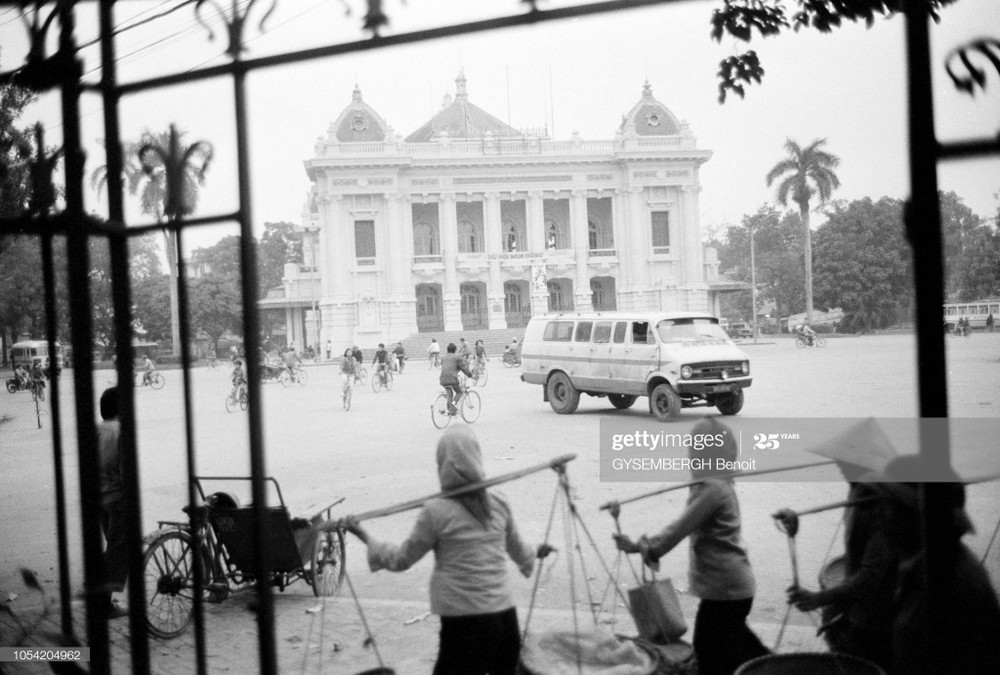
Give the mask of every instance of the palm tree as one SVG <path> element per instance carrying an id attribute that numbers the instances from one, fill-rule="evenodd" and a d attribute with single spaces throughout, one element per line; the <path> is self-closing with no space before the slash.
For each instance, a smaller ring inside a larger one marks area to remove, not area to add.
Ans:
<path id="1" fill-rule="evenodd" d="M 182 145 L 184 134 L 171 125 L 169 131 L 155 133 L 146 129 L 138 141 L 123 142 L 123 177 L 130 194 L 140 194 L 140 212 L 154 215 L 158 223 L 178 220 L 194 211 L 200 185 L 204 184 L 205 171 L 212 156 L 211 146 L 201 141 L 187 146 Z M 163 231 L 170 278 L 171 330 L 174 356 L 180 354 L 180 332 L 178 298 L 178 254 L 175 230 L 165 227 Z M 101 166 L 91 174 L 91 184 L 99 192 L 107 180 L 107 166 Z"/>
<path id="2" fill-rule="evenodd" d="M 789 197 L 798 205 L 805 233 L 805 272 L 806 322 L 811 323 L 813 310 L 811 233 L 809 215 L 811 197 L 818 195 L 820 204 L 824 203 L 830 199 L 832 191 L 840 186 L 839 179 L 833 170 L 839 165 L 840 158 L 819 148 L 826 143 L 826 139 L 817 139 L 805 148 L 800 147 L 795 141 L 787 138 L 785 146 L 788 157 L 774 165 L 767 175 L 766 183 L 769 188 L 774 181 L 780 178 L 777 189 L 777 199 L 781 205 L 787 206 Z"/>

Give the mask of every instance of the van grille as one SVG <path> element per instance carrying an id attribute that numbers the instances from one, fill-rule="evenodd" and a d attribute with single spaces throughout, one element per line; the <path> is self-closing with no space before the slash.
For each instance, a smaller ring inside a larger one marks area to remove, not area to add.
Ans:
<path id="1" fill-rule="evenodd" d="M 692 374 L 689 380 L 726 379 L 738 377 L 744 377 L 741 368 L 742 361 L 727 361 L 723 362 L 713 362 L 694 364 L 687 364 L 692 370 Z M 722 374 L 724 370 L 726 374 L 724 378 Z"/>

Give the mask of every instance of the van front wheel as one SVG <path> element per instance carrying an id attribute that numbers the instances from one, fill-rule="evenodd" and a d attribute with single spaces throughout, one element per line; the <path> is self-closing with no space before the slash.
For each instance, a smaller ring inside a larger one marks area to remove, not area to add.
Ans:
<path id="1" fill-rule="evenodd" d="M 638 397 L 634 395 L 614 394 L 608 394 L 608 401 L 617 409 L 623 410 L 630 408 L 636 401 Z"/>
<path id="2" fill-rule="evenodd" d="M 717 398 L 716 408 L 724 415 L 735 415 L 743 408 L 744 396 L 742 388 Z"/>
<path id="3" fill-rule="evenodd" d="M 580 393 L 574 386 L 567 375 L 563 373 L 556 373 L 550 379 L 547 386 L 548 390 L 548 398 L 551 406 L 554 411 L 559 414 L 572 414 L 577 409 L 580 398 Z"/>
<path id="4" fill-rule="evenodd" d="M 680 397 L 678 395 L 669 384 L 661 384 L 656 386 L 650 395 L 650 411 L 657 420 L 662 421 L 667 421 L 679 415 L 682 406 Z"/>

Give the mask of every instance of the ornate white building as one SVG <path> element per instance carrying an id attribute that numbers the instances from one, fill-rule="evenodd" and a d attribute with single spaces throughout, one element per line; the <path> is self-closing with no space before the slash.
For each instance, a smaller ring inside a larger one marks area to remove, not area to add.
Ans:
<path id="1" fill-rule="evenodd" d="M 550 141 L 545 134 L 520 132 L 469 102 L 464 75 L 458 75 L 455 94 L 432 119 L 403 140 L 354 88 L 352 100 L 316 144 L 314 157 L 304 162 L 312 187 L 302 213 L 305 264 L 287 266 L 284 292 L 261 302 L 263 308 L 285 307 L 291 344 L 368 344 L 395 341 L 417 332 L 520 327 L 533 315 L 556 311 L 659 309 L 698 310 L 717 309 L 715 256 L 704 259 L 699 221 L 699 168 L 712 154 L 698 147 L 690 128 L 654 97 L 648 83 L 611 140 L 585 141 L 575 133 L 568 141 Z"/>

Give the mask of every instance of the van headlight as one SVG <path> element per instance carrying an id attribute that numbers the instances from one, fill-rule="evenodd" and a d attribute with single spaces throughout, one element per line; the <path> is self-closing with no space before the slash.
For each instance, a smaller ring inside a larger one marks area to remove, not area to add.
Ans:
<path id="1" fill-rule="evenodd" d="M 681 378 L 686 379 L 690 378 L 692 374 L 692 370 L 690 366 L 683 366 L 680 371 Z"/>
<path id="2" fill-rule="evenodd" d="M 749 374 L 750 370 L 749 363 L 748 361 L 744 361 L 741 365 L 741 370 L 744 375 L 745 375 Z"/>

